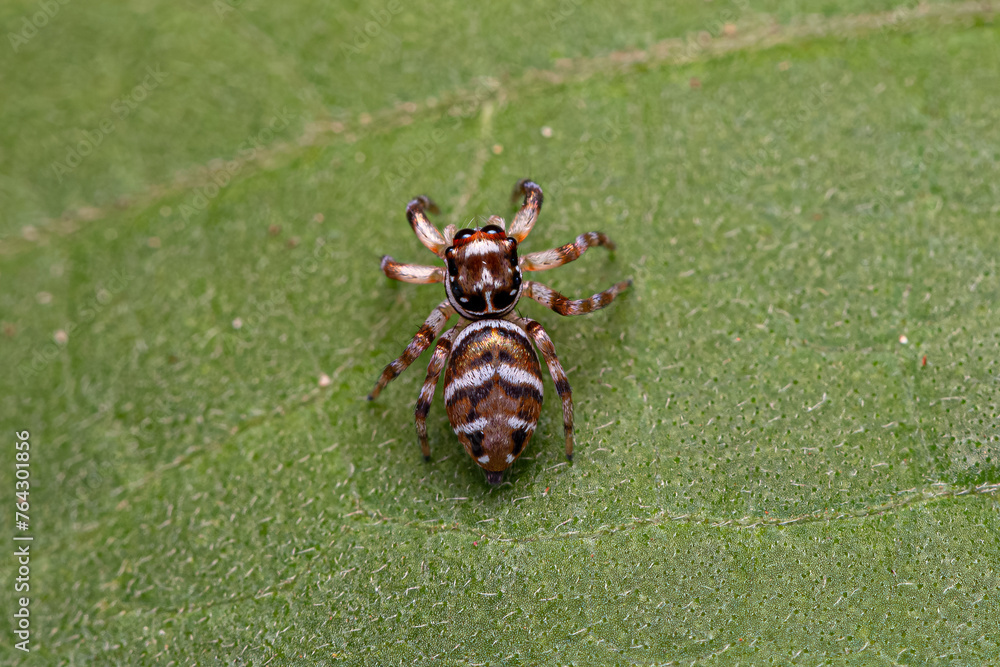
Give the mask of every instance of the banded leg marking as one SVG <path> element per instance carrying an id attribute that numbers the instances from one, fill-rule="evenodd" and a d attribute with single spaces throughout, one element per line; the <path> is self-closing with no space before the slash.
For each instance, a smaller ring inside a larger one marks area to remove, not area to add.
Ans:
<path id="1" fill-rule="evenodd" d="M 406 214 L 411 227 L 420 241 L 429 249 L 443 259 L 445 249 L 448 244 L 439 230 L 426 218 L 425 209 L 433 213 L 438 213 L 439 209 L 428 197 L 421 195 L 410 201 L 407 206 Z"/>
<path id="2" fill-rule="evenodd" d="M 564 427 L 566 440 L 565 449 L 567 459 L 572 460 L 574 444 L 573 427 L 574 412 L 570 384 L 563 368 L 558 358 L 553 342 L 539 322 L 525 318 L 518 321 L 525 329 L 541 352 L 562 402 Z"/>
<path id="3" fill-rule="evenodd" d="M 588 313 L 605 307 L 632 284 L 631 279 L 616 284 L 604 291 L 593 295 L 587 299 L 571 300 L 549 287 L 533 281 L 525 281 L 523 294 L 563 316 L 570 316 Z"/>
<path id="4" fill-rule="evenodd" d="M 615 245 L 607 236 L 600 232 L 588 232 L 577 237 L 575 242 L 564 245 L 558 248 L 526 254 L 520 258 L 520 267 L 527 271 L 539 271 L 554 268 L 576 260 L 590 247 L 604 246 L 610 251 L 615 251 Z"/>
<path id="5" fill-rule="evenodd" d="M 511 198 L 515 200 L 520 196 L 524 196 L 523 205 L 514 217 L 507 235 L 513 238 L 520 243 L 526 238 L 534 226 L 543 203 L 543 194 L 541 188 L 535 183 L 527 179 L 523 179 L 516 184 Z"/>
<path id="6" fill-rule="evenodd" d="M 372 391 L 368 396 L 368 400 L 374 400 L 385 386 L 400 374 L 418 357 L 423 353 L 440 334 L 449 318 L 455 314 L 455 310 L 451 307 L 448 301 L 444 301 L 435 308 L 407 346 L 402 355 L 388 364 L 383 371 Z"/>
<path id="7" fill-rule="evenodd" d="M 444 268 L 421 265 L 400 263 L 395 261 L 391 256 L 383 256 L 381 260 L 381 268 L 387 277 L 404 282 L 418 284 L 442 283 L 446 274 Z"/>
<path id="8" fill-rule="evenodd" d="M 428 368 L 427 375 L 415 407 L 415 423 L 421 450 L 425 460 L 429 460 L 430 456 L 426 420 L 441 373 L 450 354 L 452 347 L 452 343 L 458 331 L 457 325 L 441 337 L 436 345 Z"/>

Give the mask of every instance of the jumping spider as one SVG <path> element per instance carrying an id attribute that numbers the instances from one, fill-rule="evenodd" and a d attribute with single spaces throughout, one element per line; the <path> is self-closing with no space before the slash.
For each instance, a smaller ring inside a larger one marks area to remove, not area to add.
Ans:
<path id="1" fill-rule="evenodd" d="M 573 455 L 573 406 L 570 386 L 551 340 L 540 323 L 513 313 L 520 296 L 526 296 L 562 315 L 580 315 L 606 306 L 632 283 L 629 279 L 587 299 L 571 300 L 537 281 L 522 281 L 522 271 L 539 271 L 557 267 L 579 258 L 589 247 L 604 246 L 614 251 L 614 244 L 601 232 L 590 232 L 561 247 L 518 257 L 517 249 L 532 230 L 543 202 L 542 188 L 527 179 L 516 184 L 513 197 L 525 196 L 508 232 L 503 219 L 492 215 L 484 227 L 456 231 L 451 224 L 442 233 L 428 221 L 424 211 L 438 212 L 436 205 L 424 195 L 410 201 L 405 212 L 418 239 L 446 263 L 445 268 L 399 263 L 384 255 L 380 267 L 389 278 L 415 284 L 445 283 L 447 298 L 434 309 L 399 358 L 387 365 L 367 399 L 374 400 L 385 386 L 409 366 L 439 336 L 415 410 L 416 426 L 424 458 L 430 460 L 426 421 L 441 371 L 445 368 L 445 404 L 450 423 L 468 454 L 484 469 L 489 484 L 501 484 L 503 473 L 523 452 L 538 422 L 543 395 L 541 369 L 531 341 L 540 349 L 562 401 L 567 460 Z M 459 323 L 441 335 L 448 318 L 457 314 Z"/>

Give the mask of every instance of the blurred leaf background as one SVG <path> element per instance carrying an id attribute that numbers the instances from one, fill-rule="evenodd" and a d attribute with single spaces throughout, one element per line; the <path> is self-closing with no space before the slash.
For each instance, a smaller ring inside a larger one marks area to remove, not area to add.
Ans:
<path id="1" fill-rule="evenodd" d="M 0 7 L 6 42 L 0 46 L 0 417 L 5 433 L 31 431 L 31 653 L 12 649 L 15 558 L 0 558 L 5 589 L 0 662 L 19 665 L 366 664 L 995 664 L 1000 651 L 999 317 L 1000 35 L 996 3 L 691 1 L 594 8 L 577 1 L 472 7 L 462 3 L 267 3 L 256 0 L 73 2 L 15 0 Z M 547 326 L 574 386 L 578 445 L 573 466 L 562 462 L 561 419 L 550 383 L 538 433 L 502 488 L 491 489 L 451 435 L 439 397 L 431 413 L 432 464 L 421 461 L 411 418 L 427 354 L 371 405 L 361 399 L 444 293 L 439 287 L 394 284 L 378 272 L 379 256 L 429 263 L 402 215 L 409 197 L 426 192 L 442 205 L 441 225 L 512 214 L 508 191 L 526 175 L 544 187 L 547 202 L 525 251 L 557 246 L 588 230 L 603 230 L 619 244 L 614 256 L 597 249 L 543 279 L 564 294 L 583 297 L 631 276 L 635 287 L 603 312 L 568 320 L 529 302 L 520 311 Z M 6 446 L 0 481 L 13 490 L 13 446 Z"/>

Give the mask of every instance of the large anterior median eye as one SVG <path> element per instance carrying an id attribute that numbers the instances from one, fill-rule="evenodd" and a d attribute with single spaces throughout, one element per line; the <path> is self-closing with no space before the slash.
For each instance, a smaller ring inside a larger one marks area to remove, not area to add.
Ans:
<path id="1" fill-rule="evenodd" d="M 507 291 L 500 291 L 494 292 L 492 300 L 493 306 L 496 311 L 503 311 L 512 305 L 517 298 L 522 281 L 520 273 L 515 271 L 513 276 L 513 280 L 511 285 L 511 289 Z"/>
<path id="2" fill-rule="evenodd" d="M 504 233 L 503 229 L 496 225 L 487 225 L 480 230 L 483 232 L 489 234 L 503 235 Z"/>
<path id="3" fill-rule="evenodd" d="M 471 236 L 475 233 L 473 229 L 462 229 L 455 235 L 454 240 L 461 240 L 467 238 Z"/>
<path id="4" fill-rule="evenodd" d="M 517 295 L 517 291 L 516 289 L 511 292 L 495 292 L 492 300 L 495 311 L 502 311 L 512 305 Z"/>
<path id="5" fill-rule="evenodd" d="M 461 308 L 470 313 L 485 313 L 487 308 L 485 299 L 482 295 L 476 294 L 471 294 L 469 295 L 463 295 L 458 297 L 458 301 Z"/>

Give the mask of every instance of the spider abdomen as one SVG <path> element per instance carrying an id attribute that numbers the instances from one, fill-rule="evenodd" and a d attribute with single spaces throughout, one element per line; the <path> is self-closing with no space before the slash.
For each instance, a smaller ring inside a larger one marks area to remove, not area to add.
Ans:
<path id="1" fill-rule="evenodd" d="M 467 452 L 485 472 L 490 483 L 500 483 L 503 473 L 523 452 L 537 425 L 543 397 L 543 389 L 540 365 L 529 337 L 516 323 L 500 319 L 480 319 L 472 322 L 456 336 L 445 373 L 445 404 L 450 423 Z"/>

